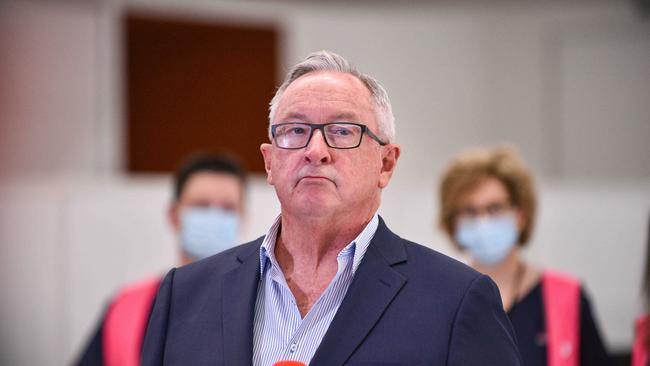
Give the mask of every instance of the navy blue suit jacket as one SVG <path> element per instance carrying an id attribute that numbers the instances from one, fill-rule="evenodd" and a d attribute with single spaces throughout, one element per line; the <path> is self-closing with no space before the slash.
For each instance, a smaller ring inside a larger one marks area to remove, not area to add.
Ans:
<path id="1" fill-rule="evenodd" d="M 359 365 L 481 365 L 498 366 L 521 365 L 512 326 L 504 312 L 496 285 L 487 277 L 448 257 L 425 247 L 405 240 L 390 231 L 380 218 L 379 226 L 339 309 L 310 364 L 314 366 Z M 220 365 L 227 366 L 252 365 L 254 309 L 260 276 L 259 249 L 262 242 L 261 238 L 184 267 L 171 270 L 164 280 L 158 293 L 145 338 L 142 357 L 143 365 Z"/>

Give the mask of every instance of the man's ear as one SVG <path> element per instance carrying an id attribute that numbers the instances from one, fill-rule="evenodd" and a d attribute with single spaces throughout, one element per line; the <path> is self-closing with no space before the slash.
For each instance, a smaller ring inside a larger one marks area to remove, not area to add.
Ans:
<path id="1" fill-rule="evenodd" d="M 262 143 L 260 147 L 260 150 L 263 156 L 265 169 L 267 174 L 267 182 L 271 185 L 273 185 L 272 170 L 271 168 L 272 164 L 271 165 L 272 157 L 271 159 L 272 154 L 271 153 L 272 145 L 268 143 Z"/>
<path id="2" fill-rule="evenodd" d="M 397 161 L 399 158 L 401 150 L 400 146 L 396 144 L 389 144 L 383 147 L 384 152 L 383 153 L 381 169 L 379 181 L 379 188 L 383 189 L 387 186 L 397 165 Z"/>

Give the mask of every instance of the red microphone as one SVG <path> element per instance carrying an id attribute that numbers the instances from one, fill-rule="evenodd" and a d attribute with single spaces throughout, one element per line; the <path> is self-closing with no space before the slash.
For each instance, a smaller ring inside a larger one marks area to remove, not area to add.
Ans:
<path id="1" fill-rule="evenodd" d="M 273 364 L 273 366 L 307 366 L 307 365 L 303 363 L 298 361 L 288 360 L 282 360 Z"/>

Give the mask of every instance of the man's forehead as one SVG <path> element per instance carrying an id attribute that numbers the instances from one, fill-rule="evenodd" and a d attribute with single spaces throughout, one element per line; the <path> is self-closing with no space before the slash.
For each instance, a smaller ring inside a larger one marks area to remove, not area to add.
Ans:
<path id="1" fill-rule="evenodd" d="M 315 109 L 325 113 L 324 118 L 330 120 L 358 120 L 362 115 L 373 110 L 372 100 L 369 89 L 357 78 L 350 74 L 331 71 L 321 71 L 304 75 L 289 85 L 280 102 L 277 117 L 283 120 L 292 119 L 308 121 Z"/>
<path id="2" fill-rule="evenodd" d="M 337 71 L 327 70 L 311 72 L 300 77 L 291 83 L 287 88 L 286 93 L 290 93 L 296 90 L 326 91 L 330 90 L 353 91 L 357 92 L 364 91 L 369 94 L 369 91 L 363 82 L 355 76 L 351 74 Z"/>

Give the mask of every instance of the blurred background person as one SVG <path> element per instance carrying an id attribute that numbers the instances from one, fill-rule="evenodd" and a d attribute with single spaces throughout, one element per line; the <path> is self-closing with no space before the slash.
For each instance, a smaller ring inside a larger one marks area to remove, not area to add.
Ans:
<path id="1" fill-rule="evenodd" d="M 638 318 L 635 325 L 635 336 L 632 355 L 632 366 L 646 366 L 650 365 L 650 333 L 650 316 L 647 311 L 648 307 L 650 307 L 650 217 L 649 215 L 648 224 L 646 254 L 646 258 L 642 292 L 644 299 L 644 304 L 646 308 L 646 313 Z"/>
<path id="2" fill-rule="evenodd" d="M 452 160 L 443 177 L 439 192 L 440 204 L 439 223 L 457 248 L 469 255 L 471 266 L 492 278 L 498 285 L 503 303 L 517 335 L 519 348 L 525 365 L 579 365 L 588 366 L 609 365 L 610 361 L 602 341 L 585 292 L 578 280 L 570 276 L 537 267 L 523 258 L 522 250 L 529 241 L 535 220 L 537 200 L 533 178 L 515 151 L 508 147 L 499 147 L 491 149 L 473 149 L 460 154 Z"/>
<path id="3" fill-rule="evenodd" d="M 185 161 L 174 176 L 173 199 L 168 212 L 168 221 L 179 243 L 179 264 L 183 265 L 202 259 L 234 246 L 240 233 L 244 203 L 246 176 L 244 169 L 234 158 L 219 154 L 205 154 L 194 156 Z M 162 277 L 156 276 L 126 286 L 113 298 L 99 325 L 97 330 L 80 356 L 77 365 L 138 365 L 143 338 L 154 299 Z"/>

